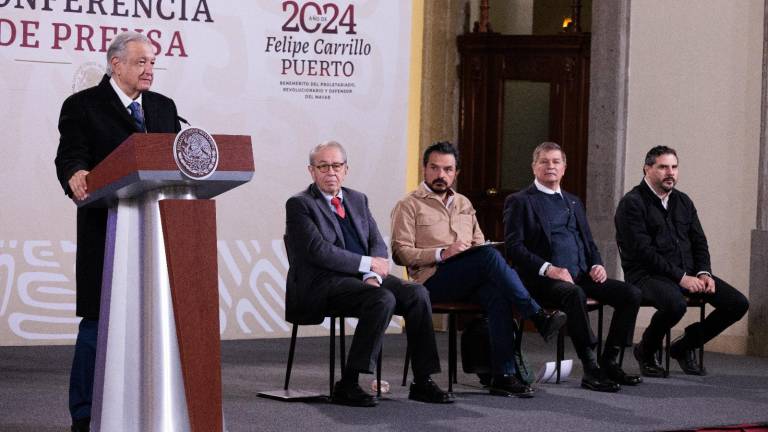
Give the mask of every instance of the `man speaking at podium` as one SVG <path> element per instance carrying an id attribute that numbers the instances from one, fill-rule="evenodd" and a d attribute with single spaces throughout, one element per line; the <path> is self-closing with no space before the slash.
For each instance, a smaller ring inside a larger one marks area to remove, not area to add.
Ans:
<path id="1" fill-rule="evenodd" d="M 77 203 L 88 198 L 86 178 L 89 172 L 133 133 L 150 132 L 176 133 L 181 129 L 174 102 L 165 96 L 149 91 L 153 81 L 154 49 L 145 35 L 134 32 L 124 32 L 117 36 L 108 48 L 106 74 L 98 85 L 72 95 L 63 102 L 59 122 L 60 140 L 55 161 L 58 178 L 66 194 Z M 76 265 L 77 315 L 81 317 L 70 379 L 69 407 L 73 422 L 71 431 L 88 431 L 90 422 L 99 311 L 106 235 L 107 208 L 78 208 L 77 213 L 77 244 Z"/>

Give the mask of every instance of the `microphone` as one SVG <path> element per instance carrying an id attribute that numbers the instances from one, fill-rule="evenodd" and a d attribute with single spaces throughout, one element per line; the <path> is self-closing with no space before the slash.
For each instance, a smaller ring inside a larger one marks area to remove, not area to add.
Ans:
<path id="1" fill-rule="evenodd" d="M 187 120 L 179 115 L 177 115 L 177 119 L 181 122 L 185 124 L 190 127 L 192 126 Z"/>

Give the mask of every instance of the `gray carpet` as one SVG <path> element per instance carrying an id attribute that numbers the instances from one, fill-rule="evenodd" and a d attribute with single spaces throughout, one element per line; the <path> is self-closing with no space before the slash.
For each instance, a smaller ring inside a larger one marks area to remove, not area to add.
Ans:
<path id="1" fill-rule="evenodd" d="M 284 403 L 256 397 L 259 391 L 281 388 L 287 354 L 288 339 L 229 341 L 223 343 L 223 386 L 225 418 L 229 431 L 302 431 L 331 430 L 336 431 L 381 430 L 425 432 L 429 430 L 518 431 L 612 431 L 667 430 L 747 423 L 768 423 L 768 359 L 707 353 L 704 361 L 710 373 L 707 377 L 685 376 L 674 363 L 668 379 L 648 379 L 639 387 L 626 387 L 616 394 L 601 394 L 579 389 L 579 368 L 566 383 L 538 385 L 535 398 L 525 400 L 490 396 L 483 391 L 474 375 L 459 373 L 459 385 L 455 386 L 456 400 L 455 404 L 439 406 L 408 401 L 406 388 L 400 386 L 405 339 L 403 335 L 388 335 L 385 342 L 383 376 L 391 385 L 391 390 L 376 408 L 347 408 L 322 402 L 304 403 Z M 46 347 L 1 347 L 0 355 L 0 431 L 68 431 L 67 395 L 68 369 L 72 353 L 71 346 Z M 328 392 L 328 338 L 299 338 L 291 388 Z M 525 347 L 529 360 L 537 366 L 554 357 L 554 344 L 545 345 L 537 335 L 527 333 Z M 447 367 L 447 336 L 441 332 L 438 341 L 445 371 Z M 440 386 L 447 387 L 447 373 L 434 376 Z M 636 362 L 630 357 L 626 361 L 627 371 L 637 371 Z M 361 383 L 368 384 L 372 377 L 362 376 Z M 567 358 L 572 358 L 574 352 L 567 346 Z"/>

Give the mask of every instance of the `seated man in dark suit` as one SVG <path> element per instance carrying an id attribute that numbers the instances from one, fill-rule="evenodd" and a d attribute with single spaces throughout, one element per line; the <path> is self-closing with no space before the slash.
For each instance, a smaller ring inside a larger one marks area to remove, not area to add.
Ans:
<path id="1" fill-rule="evenodd" d="M 432 301 L 441 302 L 473 301 L 481 304 L 487 313 L 491 343 L 491 362 L 492 376 L 489 389 L 492 394 L 507 396 L 528 397 L 533 395 L 532 388 L 515 378 L 513 313 L 517 311 L 521 316 L 532 320 L 546 340 L 558 331 L 566 321 L 566 315 L 560 311 L 547 315 L 531 297 L 514 270 L 509 267 L 500 252 L 491 246 L 467 250 L 484 243 L 484 238 L 471 203 L 467 198 L 451 189 L 459 172 L 459 152 L 450 142 L 438 142 L 427 148 L 423 158 L 424 182 L 414 191 L 401 200 L 392 211 L 392 249 L 395 262 L 407 266 L 410 276 L 429 290 Z"/>
<path id="2" fill-rule="evenodd" d="M 449 403 L 453 400 L 431 380 L 430 375 L 441 370 L 433 331 L 431 307 L 427 291 L 422 285 L 406 282 L 388 274 L 389 266 L 387 247 L 370 212 L 366 195 L 342 186 L 348 170 L 346 152 L 339 142 L 330 141 L 316 146 L 310 153 L 308 170 L 314 182 L 305 190 L 291 197 L 286 203 L 286 245 L 289 251 L 290 268 L 288 272 L 286 298 L 286 321 L 303 324 L 320 324 L 326 315 L 340 315 L 359 318 L 341 380 L 335 384 L 332 396 L 333 403 L 355 406 L 375 406 L 377 401 L 358 385 L 358 373 L 373 373 L 384 334 L 394 312 L 405 317 L 408 342 L 413 351 L 412 364 L 415 379 L 410 388 L 409 398 L 430 403 Z"/>
<path id="3" fill-rule="evenodd" d="M 683 336 L 671 344 L 670 355 L 677 360 L 685 374 L 706 375 L 695 360 L 695 350 L 743 317 L 749 307 L 746 297 L 726 282 L 712 274 L 707 241 L 692 200 L 685 194 L 673 188 L 677 184 L 678 162 L 675 150 L 665 146 L 656 146 L 647 153 L 643 169 L 644 179 L 621 199 L 615 215 L 616 236 L 624 272 L 628 281 L 641 288 L 643 301 L 653 304 L 657 309 L 634 352 L 644 376 L 665 377 L 665 371 L 654 357 L 667 331 L 681 320 L 687 309 L 685 296 L 699 297 L 716 308 L 704 321 L 695 323 L 687 327 Z"/>
<path id="4" fill-rule="evenodd" d="M 568 316 L 567 328 L 584 370 L 581 386 L 591 390 L 610 392 L 618 391 L 621 385 L 636 385 L 641 382 L 640 377 L 626 374 L 620 367 L 617 360 L 622 347 L 630 341 L 640 303 L 640 290 L 633 286 L 607 277 L 599 252 L 593 240 L 583 206 L 578 197 L 561 190 L 560 183 L 566 168 L 566 156 L 558 144 L 545 141 L 534 150 L 532 167 L 535 178 L 533 185 L 506 198 L 504 210 L 505 241 L 509 258 L 523 278 L 533 297 L 543 303 L 553 305 L 565 311 Z M 597 361 L 594 350 L 595 339 L 591 329 L 586 309 L 587 296 L 615 308 L 602 358 Z"/>

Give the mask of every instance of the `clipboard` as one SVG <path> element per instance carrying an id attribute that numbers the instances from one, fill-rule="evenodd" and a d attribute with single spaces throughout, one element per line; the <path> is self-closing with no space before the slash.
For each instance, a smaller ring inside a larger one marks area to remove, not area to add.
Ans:
<path id="1" fill-rule="evenodd" d="M 457 258 L 464 256 L 469 253 L 486 247 L 499 247 L 504 245 L 504 242 L 496 241 L 487 241 L 480 244 L 474 245 L 463 251 L 446 259 L 441 262 L 442 263 L 450 262 Z"/>

